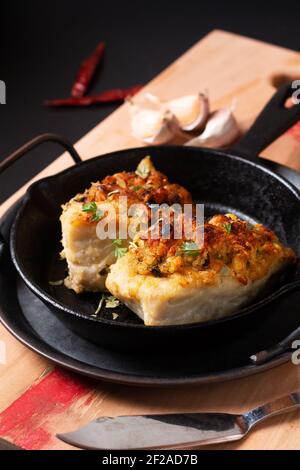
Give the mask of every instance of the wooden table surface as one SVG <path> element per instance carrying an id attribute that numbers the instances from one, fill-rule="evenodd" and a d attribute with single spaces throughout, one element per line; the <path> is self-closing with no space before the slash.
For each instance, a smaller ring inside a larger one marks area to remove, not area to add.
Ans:
<path id="1" fill-rule="evenodd" d="M 27 349 L 0 325 L 0 340 L 6 344 L 6 364 L 0 364 L 0 437 L 26 449 L 71 449 L 56 438 L 54 434 L 71 431 L 97 417 L 105 415 L 134 414 L 187 411 L 192 412 L 208 411 L 241 412 L 296 390 L 300 389 L 300 368 L 290 363 L 251 377 L 217 384 L 167 389 L 135 388 L 101 382 L 97 383 L 57 368 L 53 364 Z M 231 104 L 233 98 L 237 98 L 236 116 L 243 130 L 249 126 L 284 76 L 300 78 L 300 54 L 295 52 L 222 31 L 213 31 L 193 47 L 146 86 L 144 91 L 150 91 L 165 99 L 208 89 L 213 109 Z M 126 103 L 95 128 L 75 145 L 84 160 L 116 149 L 132 147 L 140 145 L 130 135 L 128 109 Z M 293 413 L 276 417 L 261 425 L 243 441 L 214 447 L 225 449 L 300 449 L 300 423 L 299 414 Z M 284 163 L 300 171 L 300 126 L 298 124 L 263 152 L 263 156 Z M 64 154 L 34 179 L 53 174 L 72 164 L 69 156 Z M 1 206 L 0 215 L 24 192 L 25 186 Z"/>

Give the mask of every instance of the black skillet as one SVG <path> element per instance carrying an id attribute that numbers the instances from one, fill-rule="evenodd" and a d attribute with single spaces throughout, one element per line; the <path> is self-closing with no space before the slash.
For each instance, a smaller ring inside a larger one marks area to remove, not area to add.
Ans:
<path id="1" fill-rule="evenodd" d="M 300 106 L 296 105 L 288 109 L 283 105 L 293 91 L 289 83 L 276 93 L 248 132 L 234 149 L 224 151 L 174 146 L 137 148 L 115 152 L 80 163 L 76 151 L 64 139 L 51 135 L 41 136 L 14 153 L 2 166 L 1 170 L 37 144 L 49 140 L 59 140 L 71 153 L 76 165 L 54 176 L 43 179 L 33 184 L 28 190 L 11 229 L 10 241 L 12 258 L 16 268 L 27 285 L 70 328 L 91 341 L 115 349 L 152 351 L 159 348 L 176 349 L 204 345 L 210 340 L 226 342 L 243 330 L 255 329 L 270 316 L 276 307 L 278 297 L 288 295 L 290 291 L 300 287 L 300 276 L 297 270 L 278 284 L 276 289 L 255 303 L 224 319 L 190 325 L 155 327 L 145 327 L 141 321 L 124 306 L 113 310 L 119 314 L 117 321 L 112 319 L 112 311 L 103 309 L 97 319 L 91 316 L 98 304 L 100 295 L 94 294 L 77 295 L 63 286 L 52 286 L 49 282 L 65 277 L 65 265 L 59 260 L 60 242 L 60 228 L 59 224 L 60 206 L 77 193 L 83 191 L 93 181 L 122 170 L 133 170 L 144 156 L 150 154 L 156 167 L 167 175 L 171 181 L 177 182 L 190 190 L 194 199 L 205 203 L 205 216 L 218 212 L 233 212 L 249 221 L 258 221 L 275 231 L 283 242 L 292 247 L 300 256 L 300 192 L 289 180 L 300 187 L 300 179 L 297 173 L 283 166 L 257 158 L 257 154 L 292 125 L 300 119 Z"/>

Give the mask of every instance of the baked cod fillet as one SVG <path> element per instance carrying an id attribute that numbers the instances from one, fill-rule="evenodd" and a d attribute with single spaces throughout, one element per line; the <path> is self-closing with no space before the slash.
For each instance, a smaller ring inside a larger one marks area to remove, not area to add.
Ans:
<path id="1" fill-rule="evenodd" d="M 113 265 L 106 281 L 106 286 L 110 292 L 124 303 L 144 321 L 145 325 L 170 325 L 200 322 L 216 319 L 232 314 L 255 298 L 264 288 L 274 274 L 295 261 L 295 256 L 292 250 L 283 246 L 273 232 L 259 224 L 252 226 L 231 214 L 225 215 L 216 215 L 204 224 L 204 243 L 200 250 L 194 239 L 170 240 L 159 239 L 155 240 L 141 238 L 141 235 L 136 237 L 128 252 Z M 193 221 L 193 233 L 195 233 L 197 222 Z"/>
<path id="2" fill-rule="evenodd" d="M 105 282 L 108 270 L 111 264 L 115 262 L 120 253 L 124 253 L 130 240 L 123 240 L 99 239 L 96 232 L 97 224 L 105 213 L 105 208 L 108 204 L 114 206 L 116 213 L 116 224 L 118 229 L 119 218 L 118 206 L 119 198 L 126 196 L 128 208 L 133 204 L 142 203 L 147 205 L 153 203 L 182 204 L 191 202 L 191 196 L 189 192 L 177 184 L 171 184 L 166 176 L 155 169 L 148 156 L 140 162 L 135 172 L 122 172 L 106 177 L 101 181 L 92 184 L 85 192 L 74 197 L 62 207 L 61 221 L 63 250 L 61 256 L 66 259 L 68 267 L 68 276 L 65 280 L 65 285 L 77 293 L 88 291 L 100 291 L 105 290 Z"/>

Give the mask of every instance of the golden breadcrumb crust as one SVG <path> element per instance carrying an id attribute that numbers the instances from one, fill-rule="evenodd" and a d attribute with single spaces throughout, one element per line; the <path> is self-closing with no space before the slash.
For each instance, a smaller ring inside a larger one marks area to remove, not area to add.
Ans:
<path id="1" fill-rule="evenodd" d="M 164 203 L 169 205 L 176 204 L 184 205 L 182 204 L 192 203 L 192 198 L 190 193 L 183 187 L 177 184 L 170 183 L 167 177 L 162 173 L 156 170 L 148 156 L 141 162 L 147 170 L 142 177 L 136 172 L 120 172 L 106 177 L 100 181 L 92 183 L 90 187 L 82 194 L 77 195 L 72 201 L 80 202 L 83 205 L 92 202 L 100 203 L 105 202 L 117 203 L 119 198 L 126 196 L 128 205 L 141 203 L 150 204 L 160 204 Z M 86 222 L 93 223 L 93 214 L 87 212 L 83 212 L 80 216 L 80 223 Z M 63 208 L 67 208 L 68 202 Z"/>
<path id="2" fill-rule="evenodd" d="M 184 238 L 177 240 L 173 238 L 153 240 L 142 235 L 138 235 L 129 249 L 134 255 L 137 273 L 143 275 L 149 275 L 164 277 L 177 273 L 188 275 L 193 275 L 197 272 L 205 272 L 213 277 L 218 273 L 222 274 L 226 271 L 241 283 L 245 285 L 250 281 L 254 281 L 263 278 L 268 272 L 270 268 L 278 262 L 292 263 L 297 259 L 292 249 L 284 247 L 273 232 L 260 224 L 251 225 L 232 214 L 216 215 L 204 224 L 204 242 L 202 247 L 198 247 L 195 234 L 197 228 L 195 218 L 193 222 L 193 236 L 188 239 Z"/>

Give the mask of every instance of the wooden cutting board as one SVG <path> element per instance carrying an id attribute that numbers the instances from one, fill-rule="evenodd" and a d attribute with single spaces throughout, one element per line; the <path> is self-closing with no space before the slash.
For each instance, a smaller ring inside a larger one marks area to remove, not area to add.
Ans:
<path id="1" fill-rule="evenodd" d="M 224 383 L 167 390 L 159 389 L 133 388 L 112 384 L 90 382 L 78 376 L 64 372 L 20 344 L 1 325 L 0 340 L 6 345 L 6 364 L 0 364 L 0 436 L 27 449 L 71 449 L 53 436 L 57 433 L 68 432 L 96 417 L 108 415 L 195 411 L 242 412 L 300 388 L 300 368 L 291 364 L 287 364 L 259 375 Z M 300 53 L 222 31 L 213 31 L 194 46 L 147 85 L 144 90 L 156 94 L 164 100 L 207 89 L 214 109 L 230 105 L 233 99 L 237 97 L 236 116 L 243 130 L 248 128 L 280 82 L 287 77 L 296 79 L 300 77 Z M 85 159 L 114 150 L 140 145 L 130 135 L 127 105 L 123 105 L 76 144 L 79 154 Z M 260 426 L 242 442 L 216 446 L 225 449 L 300 449 L 300 416 L 294 413 L 277 417 Z M 297 125 L 263 152 L 264 156 L 286 164 L 300 171 L 300 125 Z M 72 164 L 69 156 L 64 154 L 37 176 L 34 180 L 56 173 Z M 0 215 L 25 191 L 24 187 L 1 206 Z"/>

